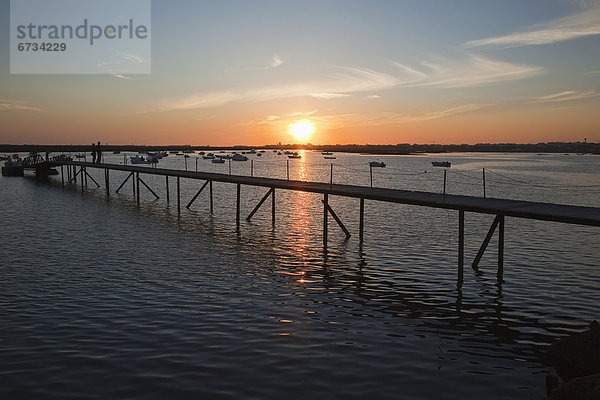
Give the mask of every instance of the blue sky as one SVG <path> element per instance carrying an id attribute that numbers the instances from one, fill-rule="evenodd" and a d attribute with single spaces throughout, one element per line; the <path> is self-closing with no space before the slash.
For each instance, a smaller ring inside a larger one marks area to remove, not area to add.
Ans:
<path id="1" fill-rule="evenodd" d="M 293 141 L 286 132 L 289 125 L 299 119 L 311 120 L 317 127 L 313 143 L 432 143 L 522 142 L 588 140 L 600 141 L 600 118 L 595 111 L 600 107 L 600 1 L 537 0 L 528 1 L 152 1 L 152 75 L 10 75 L 8 55 L 9 0 L 1 0 L 2 22 L 0 77 L 0 143 L 86 143 L 98 138 L 114 143 L 260 144 Z"/>

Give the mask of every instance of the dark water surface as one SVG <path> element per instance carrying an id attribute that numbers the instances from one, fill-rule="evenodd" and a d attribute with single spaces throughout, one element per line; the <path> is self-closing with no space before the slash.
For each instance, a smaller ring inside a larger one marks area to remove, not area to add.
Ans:
<path id="1" fill-rule="evenodd" d="M 210 216 L 206 192 L 178 219 L 172 182 L 170 206 L 165 202 L 164 178 L 142 177 L 162 197 L 158 201 L 142 190 L 142 205 L 137 208 L 128 185 L 120 195 L 113 192 L 126 175 L 113 174 L 111 197 L 91 183 L 83 195 L 79 186 L 60 187 L 59 176 L 49 184 L 38 184 L 34 178 L 0 178 L 1 216 L 3 236 L 0 252 L 0 398 L 191 398 L 195 399 L 272 398 L 539 399 L 545 395 L 544 375 L 552 370 L 539 362 L 539 355 L 554 339 L 581 330 L 600 313 L 600 236 L 597 228 L 507 218 L 504 283 L 496 280 L 495 238 L 482 261 L 480 275 L 466 267 L 462 291 L 456 287 L 457 212 L 367 201 L 365 241 L 358 242 L 358 200 L 331 197 L 331 204 L 354 235 L 347 242 L 332 220 L 329 249 L 322 247 L 322 206 L 318 195 L 296 192 L 277 192 L 277 226 L 271 228 L 269 203 L 235 233 L 235 186 L 215 183 L 215 214 Z M 446 154 L 453 163 L 447 192 L 481 195 L 480 168 L 488 168 L 488 196 L 600 206 L 600 157 Z M 339 155 L 335 167 L 335 182 L 369 185 L 369 171 L 363 165 L 371 159 L 385 160 L 389 169 L 376 171 L 375 185 L 440 192 L 441 173 L 429 164 L 440 157 L 384 157 Z M 301 162 L 289 162 L 293 179 L 329 181 L 330 166 L 317 153 L 306 153 Z M 493 217 L 466 213 L 466 263 L 473 259 Z M 256 175 L 284 177 L 286 161 L 270 153 L 254 164 Z M 243 187 L 242 214 L 248 214 L 267 189 Z M 202 182 L 182 181 L 184 206 Z M 183 168 L 183 158 L 170 157 L 160 162 L 163 167 Z M 201 170 L 227 171 L 228 166 L 200 162 Z M 234 165 L 234 173 L 248 173 L 248 162 Z M 123 156 L 109 156 L 108 161 L 120 162 Z M 89 170 L 98 181 L 102 173 Z M 196 168 L 192 157 L 187 168 Z"/>

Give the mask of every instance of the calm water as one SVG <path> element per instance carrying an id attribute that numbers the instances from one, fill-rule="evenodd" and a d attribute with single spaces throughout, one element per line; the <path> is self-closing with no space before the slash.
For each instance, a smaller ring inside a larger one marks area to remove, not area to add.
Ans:
<path id="1" fill-rule="evenodd" d="M 275 229 L 270 224 L 270 201 L 235 233 L 235 186 L 215 182 L 215 213 L 208 213 L 208 193 L 202 193 L 194 205 L 177 219 L 174 178 L 171 187 L 171 205 L 166 204 L 164 178 L 141 176 L 162 198 L 157 200 L 142 188 L 142 205 L 137 208 L 128 183 L 120 194 L 113 193 L 126 174 L 112 173 L 110 198 L 91 182 L 83 194 L 79 185 L 60 188 L 60 176 L 48 184 L 37 184 L 34 178 L 0 178 L 1 218 L 4 236 L 0 248 L 0 398 L 15 398 L 354 398 L 453 399 L 457 398 L 538 399 L 544 396 L 544 375 L 551 370 L 539 362 L 539 355 L 554 339 L 582 329 L 600 313 L 600 236 L 597 228 L 507 218 L 506 225 L 505 282 L 499 285 L 496 278 L 495 238 L 481 262 L 479 275 L 466 266 L 462 291 L 456 283 L 457 212 L 366 201 L 365 242 L 358 243 L 358 200 L 330 197 L 331 205 L 354 235 L 347 241 L 332 220 L 328 251 L 322 247 L 322 206 L 318 194 L 277 191 L 277 219 Z M 600 156 L 470 154 L 407 156 L 371 156 L 340 154 L 336 160 L 323 160 L 320 154 L 306 152 L 301 160 L 289 160 L 291 179 L 330 181 L 330 161 L 334 162 L 333 182 L 370 185 L 368 160 L 384 160 L 389 167 L 373 170 L 375 186 L 442 192 L 443 170 L 430 167 L 433 160 L 449 160 L 454 164 L 447 174 L 447 193 L 482 195 L 482 168 L 486 168 L 486 195 L 600 207 Z M 472 261 L 493 217 L 466 213 L 466 263 Z M 269 152 L 261 157 L 254 156 L 254 175 L 286 177 L 286 158 Z M 267 189 L 242 187 L 242 213 L 248 214 Z M 182 204 L 190 200 L 202 182 L 182 181 Z M 228 165 L 199 160 L 198 170 L 228 173 Z M 170 168 L 184 168 L 184 158 L 171 155 L 158 165 Z M 250 174 L 250 162 L 233 162 L 232 173 Z M 120 163 L 124 155 L 106 155 L 106 161 Z M 188 169 L 196 169 L 194 156 L 188 160 Z M 89 170 L 102 185 L 101 172 Z"/>

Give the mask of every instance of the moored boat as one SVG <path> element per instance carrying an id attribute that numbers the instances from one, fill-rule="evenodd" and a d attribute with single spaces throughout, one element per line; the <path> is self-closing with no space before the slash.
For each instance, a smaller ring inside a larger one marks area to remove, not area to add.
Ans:
<path id="1" fill-rule="evenodd" d="M 138 155 L 134 156 L 130 156 L 130 160 L 131 164 L 146 164 L 148 163 L 146 159 L 142 156 Z"/>
<path id="2" fill-rule="evenodd" d="M 240 154 L 235 154 L 230 158 L 234 161 L 247 161 L 248 159 L 249 158 L 245 156 Z"/>
<path id="3" fill-rule="evenodd" d="M 9 156 L 7 160 L 1 170 L 3 176 L 23 176 L 24 174 L 23 162 L 19 155 L 16 154 L 12 156 Z"/>

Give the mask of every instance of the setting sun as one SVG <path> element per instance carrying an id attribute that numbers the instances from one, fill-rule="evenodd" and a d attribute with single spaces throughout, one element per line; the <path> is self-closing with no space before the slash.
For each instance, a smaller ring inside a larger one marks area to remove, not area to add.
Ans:
<path id="1" fill-rule="evenodd" d="M 309 140 L 314 133 L 316 129 L 315 124 L 309 120 L 303 119 L 304 120 L 299 120 L 289 125 L 288 133 L 298 142 L 305 142 Z"/>

